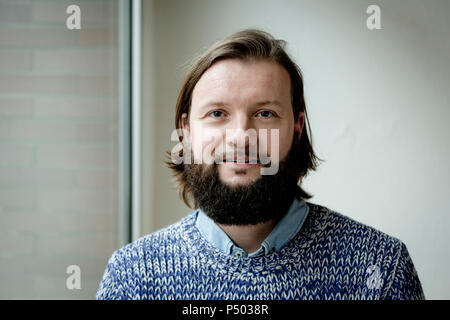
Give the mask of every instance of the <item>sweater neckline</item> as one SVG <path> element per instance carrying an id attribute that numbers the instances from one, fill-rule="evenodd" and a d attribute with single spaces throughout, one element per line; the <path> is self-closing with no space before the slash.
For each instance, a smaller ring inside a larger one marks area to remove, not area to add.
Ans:
<path id="1" fill-rule="evenodd" d="M 263 270 L 287 268 L 296 262 L 297 266 L 300 260 L 304 256 L 312 241 L 321 234 L 326 224 L 325 221 L 328 217 L 328 209 L 319 205 L 305 201 L 310 208 L 310 211 L 300 231 L 281 249 L 259 257 L 239 257 L 226 254 L 215 247 L 206 240 L 195 225 L 195 211 L 188 215 L 182 224 L 182 236 L 187 246 L 189 253 L 198 257 L 203 264 L 207 264 L 209 268 L 215 269 L 222 263 L 226 265 L 229 271 L 240 272 L 243 270 Z M 279 261 L 284 261 L 283 266 L 280 265 Z"/>

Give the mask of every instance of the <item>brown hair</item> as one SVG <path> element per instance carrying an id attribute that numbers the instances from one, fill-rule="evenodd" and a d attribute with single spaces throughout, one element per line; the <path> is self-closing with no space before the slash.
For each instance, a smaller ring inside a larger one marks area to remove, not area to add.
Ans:
<path id="1" fill-rule="evenodd" d="M 320 159 L 315 155 L 312 146 L 312 140 L 309 121 L 306 110 L 303 89 L 303 80 L 300 68 L 294 63 L 285 51 L 285 41 L 275 39 L 269 34 L 263 31 L 252 29 L 248 29 L 233 34 L 214 44 L 204 53 L 199 57 L 188 72 L 183 82 L 176 104 L 175 129 L 182 129 L 182 115 L 186 112 L 188 122 L 193 91 L 195 86 L 207 69 L 211 67 L 215 62 L 226 59 L 262 59 L 277 62 L 286 69 L 290 76 L 292 103 L 295 122 L 298 118 L 299 112 L 304 112 L 305 122 L 308 131 L 303 130 L 300 140 L 294 147 L 298 147 L 301 161 L 298 165 L 298 174 L 300 183 L 310 170 L 315 170 Z M 172 169 L 180 196 L 188 207 L 191 207 L 189 199 L 194 200 L 194 208 L 197 202 L 192 197 L 192 193 L 184 175 L 184 163 L 176 164 L 171 161 L 171 154 L 168 150 L 169 159 L 165 161 L 167 166 Z M 299 184 L 297 194 L 297 199 L 308 199 L 312 196 L 304 191 Z"/>

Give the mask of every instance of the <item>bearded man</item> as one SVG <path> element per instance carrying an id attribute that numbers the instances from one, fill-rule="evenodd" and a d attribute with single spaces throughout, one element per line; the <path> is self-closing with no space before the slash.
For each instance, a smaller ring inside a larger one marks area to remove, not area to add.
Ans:
<path id="1" fill-rule="evenodd" d="M 161 230 L 145 236 L 114 252 L 109 261 L 97 294 L 96 299 L 359 299 L 425 299 L 421 284 L 404 242 L 325 207 L 308 201 L 312 196 L 300 187 L 302 180 L 310 170 L 315 170 L 319 161 L 312 148 L 311 135 L 304 98 L 302 73 L 286 52 L 283 41 L 274 39 L 270 34 L 257 30 L 243 30 L 216 43 L 195 62 L 183 83 L 176 105 L 175 126 L 180 133 L 179 141 L 182 148 L 170 153 L 169 165 L 175 176 L 181 197 L 194 210 L 181 220 Z"/>

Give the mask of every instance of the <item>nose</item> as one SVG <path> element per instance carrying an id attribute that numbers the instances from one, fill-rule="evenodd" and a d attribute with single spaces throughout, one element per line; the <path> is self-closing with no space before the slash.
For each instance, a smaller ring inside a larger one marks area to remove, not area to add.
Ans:
<path id="1" fill-rule="evenodd" d="M 245 137 L 245 133 L 249 127 L 249 121 L 248 117 L 244 114 L 242 113 L 238 113 L 231 122 L 229 126 L 227 126 L 225 134 L 226 134 L 226 141 L 228 145 L 234 145 L 238 140 L 243 138 Z"/>
<path id="2" fill-rule="evenodd" d="M 239 114 L 238 112 L 232 121 L 232 126 L 233 128 L 238 130 L 245 131 L 251 127 L 251 120 L 249 116 L 244 112 L 240 112 Z"/>
<path id="3" fill-rule="evenodd" d="M 238 158 L 245 157 L 246 150 L 250 149 L 249 147 L 257 144 L 256 132 L 252 126 L 251 120 L 245 113 L 240 113 L 230 122 L 230 126 L 226 128 L 225 136 L 226 148 L 234 153 L 237 151 Z"/>

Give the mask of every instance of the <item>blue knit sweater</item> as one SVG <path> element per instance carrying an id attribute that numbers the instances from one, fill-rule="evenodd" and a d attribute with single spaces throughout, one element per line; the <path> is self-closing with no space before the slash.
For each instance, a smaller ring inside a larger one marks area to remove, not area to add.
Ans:
<path id="1" fill-rule="evenodd" d="M 425 299 L 422 287 L 406 247 L 401 241 L 322 206 L 308 202 L 310 212 L 300 232 L 285 246 L 279 251 L 255 258 L 231 256 L 221 252 L 204 239 L 194 224 L 194 212 L 178 222 L 154 233 L 145 236 L 115 251 L 109 260 L 95 299 L 278 299 Z"/>

